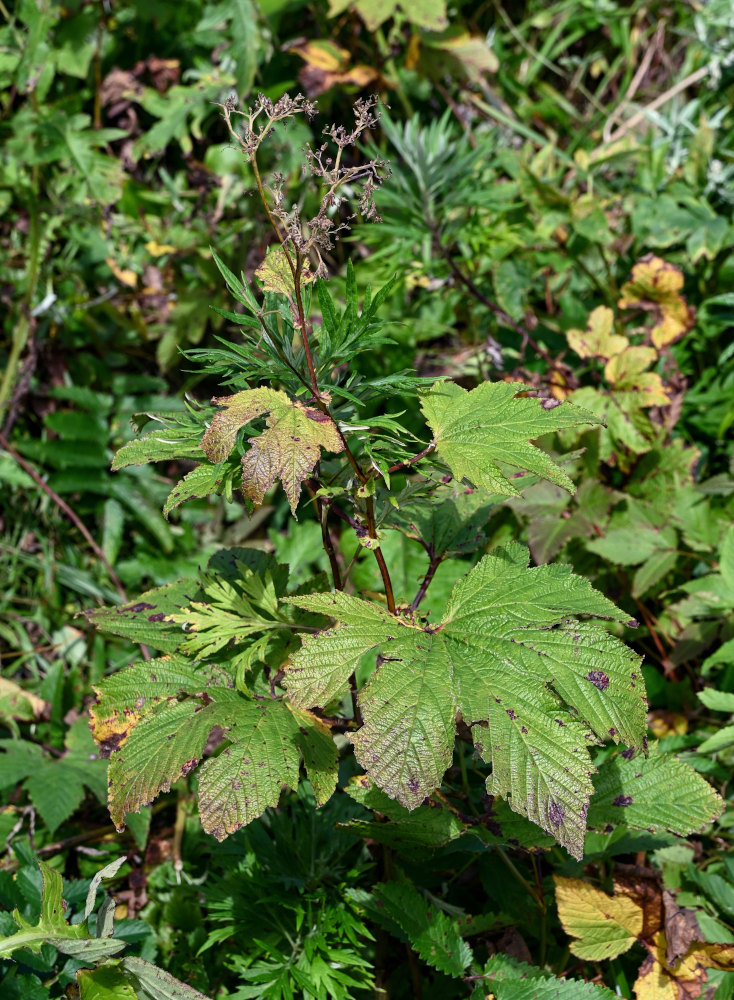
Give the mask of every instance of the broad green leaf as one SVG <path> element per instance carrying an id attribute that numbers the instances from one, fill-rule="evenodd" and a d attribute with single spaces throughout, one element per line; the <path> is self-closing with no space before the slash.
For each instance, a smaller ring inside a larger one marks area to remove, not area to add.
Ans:
<path id="1" fill-rule="evenodd" d="M 109 804 L 112 820 L 120 829 L 126 814 L 137 811 L 198 765 L 214 728 L 229 742 L 218 756 L 210 758 L 199 770 L 199 805 L 204 829 L 221 839 L 261 814 L 267 806 L 276 806 L 284 787 L 297 788 L 300 763 L 303 759 L 318 804 L 325 802 L 334 791 L 338 754 L 327 725 L 309 713 L 278 700 L 248 698 L 227 686 L 227 674 L 215 667 L 196 668 L 192 662 L 179 657 L 168 657 L 133 665 L 100 683 L 93 713 L 93 733 L 109 756 Z"/>
<path id="2" fill-rule="evenodd" d="M 121 967 L 135 985 L 141 1000 L 209 1000 L 198 991 L 176 979 L 171 974 L 147 961 L 136 956 L 127 956 L 121 960 Z"/>
<path id="3" fill-rule="evenodd" d="M 674 755 L 661 753 L 655 743 L 650 749 L 648 757 L 628 757 L 619 753 L 602 765 L 594 781 L 595 789 L 588 818 L 589 828 L 603 829 L 608 825 L 624 824 L 631 827 L 659 832 L 667 831 L 683 836 L 696 832 L 715 821 L 723 809 L 722 799 L 703 777 Z"/>
<path id="4" fill-rule="evenodd" d="M 124 829 L 124 813 L 137 811 L 198 765 L 213 727 L 229 728 L 238 714 L 247 711 L 240 703 L 247 700 L 228 688 L 210 687 L 198 697 L 192 697 L 182 701 L 165 702 L 154 707 L 133 724 L 111 757 L 108 774 L 109 804 L 110 817 L 118 830 Z"/>
<path id="5" fill-rule="evenodd" d="M 91 738 L 86 719 L 82 717 L 67 732 L 64 754 L 60 757 L 47 756 L 37 745 L 26 741 L 0 740 L 0 747 L 4 752 L 0 758 L 0 787 L 21 783 L 51 834 L 70 816 L 83 800 L 87 790 L 91 791 L 103 802 L 105 797 L 105 766 Z"/>
<path id="6" fill-rule="evenodd" d="M 265 494 L 280 478 L 294 514 L 299 500 L 302 482 L 310 475 L 323 450 L 340 453 L 343 446 L 337 427 L 331 419 L 316 408 L 289 399 L 282 391 L 260 388 L 238 393 L 232 396 L 215 398 L 212 402 L 223 407 L 214 415 L 200 445 L 211 462 L 220 463 L 228 457 L 234 446 L 238 430 L 260 415 L 268 412 L 267 427 L 263 433 L 249 439 L 250 449 L 242 456 L 242 486 L 245 496 L 257 504 L 262 503 Z"/>
<path id="7" fill-rule="evenodd" d="M 227 735 L 233 742 L 217 756 L 207 761 L 199 771 L 199 808 L 204 829 L 220 840 L 258 817 L 267 808 L 277 805 L 283 788 L 297 788 L 300 757 L 299 751 L 305 747 L 304 758 L 311 782 L 320 804 L 333 794 L 336 781 L 337 751 L 327 727 L 319 720 L 304 711 L 293 712 L 285 702 L 272 700 L 253 701 L 241 699 L 234 726 Z"/>
<path id="8" fill-rule="evenodd" d="M 406 878 L 377 884 L 372 892 L 380 905 L 381 913 L 400 927 L 410 945 L 427 964 L 450 976 L 461 977 L 472 960 L 472 951 L 461 936 L 455 921 L 448 914 L 429 906 L 425 899 Z"/>
<path id="9" fill-rule="evenodd" d="M 698 693 L 699 700 L 708 708 L 715 711 L 726 712 L 734 714 L 734 693 L 719 691 L 713 688 L 706 688 Z"/>
<path id="10" fill-rule="evenodd" d="M 643 912 L 640 906 L 628 896 L 618 893 L 611 897 L 584 880 L 554 876 L 556 900 L 560 920 L 566 933 L 576 940 L 569 944 L 571 952 L 580 958 L 591 961 L 614 958 L 628 950 L 643 931 Z"/>
<path id="11" fill-rule="evenodd" d="M 138 1000 L 137 994 L 126 976 L 117 965 L 106 964 L 93 969 L 82 969 L 77 974 L 77 980 L 80 990 L 80 1000 Z"/>
<path id="12" fill-rule="evenodd" d="M 624 615 L 565 565 L 528 568 L 528 549 L 516 542 L 487 556 L 455 585 L 444 619 L 437 625 L 391 614 L 381 606 L 343 593 L 288 598 L 297 606 L 333 616 L 337 627 L 306 638 L 286 670 L 285 684 L 294 703 L 304 706 L 324 705 L 341 692 L 365 653 L 377 649 L 379 667 L 359 694 L 364 725 L 352 736 L 357 759 L 377 785 L 409 809 L 417 807 L 439 784 L 452 758 L 456 713 L 472 728 L 476 745 L 493 770 L 487 781 L 488 792 L 505 797 L 513 809 L 541 826 L 577 856 L 581 855 L 593 769 L 586 745 L 597 737 L 641 746 L 645 729 L 644 686 L 637 656 L 596 624 L 575 622 L 571 616 L 585 614 L 622 620 Z"/>
<path id="13" fill-rule="evenodd" d="M 170 616 L 179 611 L 200 595 L 199 583 L 192 579 L 183 579 L 146 592 L 132 603 L 98 608 L 85 612 L 87 619 L 101 631 L 125 637 L 134 642 L 147 644 L 163 652 L 174 652 L 185 637 L 179 624 L 171 620 Z"/>
<path id="14" fill-rule="evenodd" d="M 214 493 L 221 493 L 221 488 L 226 469 L 223 463 L 216 465 L 201 463 L 184 477 L 176 486 L 169 495 L 163 507 L 163 514 L 167 517 L 171 510 L 194 498 L 205 498 Z"/>
<path id="15" fill-rule="evenodd" d="M 525 385 L 505 382 L 484 383 L 470 392 L 451 382 L 438 382 L 421 396 L 421 407 L 433 433 L 439 456 L 446 462 L 456 478 L 503 496 L 520 496 L 503 467 L 533 472 L 573 493 L 576 488 L 567 475 L 543 452 L 528 442 L 533 439 L 561 428 L 601 422 L 593 414 L 571 404 L 518 396 L 529 388 Z"/>
<path id="16" fill-rule="evenodd" d="M 475 992 L 472 996 L 472 1000 L 485 1000 L 486 995 L 492 995 L 498 1000 L 612 1000 L 617 994 L 606 988 L 578 980 L 557 978 L 546 970 L 531 966 L 505 955 L 500 954 L 490 958 L 484 968 L 484 979 L 480 981 Z"/>

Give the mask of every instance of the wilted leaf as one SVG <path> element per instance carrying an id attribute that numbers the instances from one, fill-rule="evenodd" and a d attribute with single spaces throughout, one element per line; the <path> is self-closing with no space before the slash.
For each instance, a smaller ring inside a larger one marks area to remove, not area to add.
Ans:
<path id="1" fill-rule="evenodd" d="M 302 58 L 306 64 L 299 73 L 299 80 L 308 96 L 317 96 L 335 85 L 350 85 L 362 88 L 374 82 L 379 76 L 378 69 L 364 64 L 358 64 L 350 67 L 350 52 L 328 39 L 301 41 L 288 46 L 288 50 L 294 52 Z"/>
<path id="2" fill-rule="evenodd" d="M 695 310 L 688 305 L 680 293 L 684 283 L 683 273 L 676 266 L 649 253 L 635 264 L 632 270 L 631 280 L 622 286 L 618 304 L 620 308 L 636 307 L 651 311 L 656 319 L 651 332 L 651 339 L 656 348 L 661 349 L 677 341 L 691 329 L 695 321 Z"/>
<path id="3" fill-rule="evenodd" d="M 295 292 L 294 276 L 285 250 L 280 246 L 268 248 L 265 259 L 255 271 L 256 276 L 260 279 L 264 291 L 282 294 L 292 298 Z M 315 275 L 311 272 L 308 260 L 303 260 L 301 276 L 301 286 L 315 280 Z"/>
<path id="4" fill-rule="evenodd" d="M 200 445 L 211 462 L 219 463 L 228 457 L 234 445 L 238 429 L 264 413 L 269 413 L 266 430 L 258 436 L 247 439 L 251 447 L 242 457 L 242 490 L 255 503 L 262 503 L 266 491 L 280 478 L 294 514 L 298 503 L 302 483 L 309 475 L 320 456 L 321 448 L 333 452 L 341 452 L 343 444 L 335 423 L 318 409 L 290 399 L 283 392 L 266 388 L 242 391 L 232 396 L 215 398 L 212 402 L 224 408 L 215 414 Z"/>
<path id="5" fill-rule="evenodd" d="M 23 721 L 29 721 L 40 718 L 46 711 L 50 707 L 46 701 L 34 694 L 25 690 L 13 681 L 4 677 L 0 677 L 0 717 L 11 718 Z"/>

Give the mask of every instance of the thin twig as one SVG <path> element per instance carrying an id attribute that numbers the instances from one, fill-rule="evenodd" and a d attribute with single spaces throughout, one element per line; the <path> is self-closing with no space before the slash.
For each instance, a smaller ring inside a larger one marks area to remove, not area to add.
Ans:
<path id="1" fill-rule="evenodd" d="M 430 560 L 428 569 L 416 595 L 411 604 L 411 610 L 416 611 L 424 597 L 442 560 L 441 556 L 436 556 L 433 550 L 433 545 L 431 544 L 428 549 L 429 558 Z"/>

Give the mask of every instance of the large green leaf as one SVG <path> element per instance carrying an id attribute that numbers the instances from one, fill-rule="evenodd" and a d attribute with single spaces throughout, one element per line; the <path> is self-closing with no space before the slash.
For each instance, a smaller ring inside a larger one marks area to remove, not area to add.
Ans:
<path id="1" fill-rule="evenodd" d="M 595 791 L 588 817 L 589 826 L 596 829 L 623 824 L 631 827 L 659 832 L 666 831 L 683 836 L 699 831 L 718 817 L 724 808 L 722 799 L 703 777 L 674 755 L 660 753 L 657 744 L 652 744 L 647 757 L 637 757 L 627 752 L 619 753 L 602 765 L 594 781 Z"/>
<path id="2" fill-rule="evenodd" d="M 309 713 L 275 699 L 246 697 L 228 686 L 227 674 L 215 667 L 198 668 L 182 657 L 169 657 L 132 665 L 98 685 L 99 700 L 93 711 L 93 732 L 102 747 L 110 754 L 109 779 L 109 808 L 114 823 L 120 829 L 126 813 L 137 811 L 199 765 L 213 731 L 229 742 L 218 756 L 210 758 L 199 770 L 199 801 L 203 827 L 220 840 L 258 816 L 268 807 L 276 805 L 284 787 L 297 788 L 300 762 L 304 762 L 318 802 L 325 802 L 335 789 L 337 754 L 328 726 Z"/>
<path id="3" fill-rule="evenodd" d="M 465 479 L 474 485 L 504 496 L 520 496 L 503 467 L 533 472 L 573 493 L 576 487 L 566 474 L 543 452 L 528 442 L 540 436 L 562 428 L 601 422 L 592 413 L 568 403 L 518 396 L 528 386 L 507 382 L 484 383 L 469 392 L 452 382 L 438 382 L 421 397 L 421 407 L 433 433 L 439 456 L 445 461 L 457 479 Z"/>
<path id="4" fill-rule="evenodd" d="M 486 789 L 507 799 L 514 810 L 534 821 L 580 858 L 594 770 L 587 744 L 610 738 L 639 748 L 645 733 L 645 700 L 639 657 L 597 625 L 573 620 L 581 614 L 622 620 L 622 612 L 564 565 L 528 568 L 528 550 L 518 542 L 489 554 L 455 585 L 444 619 L 437 625 L 391 614 L 380 605 L 341 593 L 288 598 L 300 607 L 330 615 L 338 621 L 337 627 L 306 638 L 287 669 L 285 683 L 292 699 L 301 706 L 325 705 L 343 689 L 365 652 L 378 650 L 378 668 L 358 697 L 364 724 L 352 737 L 357 759 L 375 783 L 408 808 L 415 808 L 437 787 L 451 761 L 457 711 L 471 727 L 478 750 L 493 767 Z"/>

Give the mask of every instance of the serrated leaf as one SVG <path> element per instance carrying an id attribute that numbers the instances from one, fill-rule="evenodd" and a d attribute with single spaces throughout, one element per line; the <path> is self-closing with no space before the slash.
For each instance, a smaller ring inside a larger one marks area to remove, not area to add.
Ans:
<path id="1" fill-rule="evenodd" d="M 86 719 L 81 718 L 67 732 L 64 754 L 60 757 L 49 757 L 33 743 L 1 739 L 0 747 L 4 752 L 0 758 L 0 786 L 22 783 L 37 811 L 52 834 L 74 811 L 81 802 L 88 789 L 104 802 L 105 790 L 104 763 L 96 754 L 96 750 L 89 733 Z"/>
<path id="2" fill-rule="evenodd" d="M 435 789 L 451 761 L 457 710 L 473 731 L 476 744 L 494 770 L 487 781 L 488 792 L 504 796 L 515 811 L 533 820 L 580 858 L 593 769 L 586 745 L 595 736 L 641 746 L 645 729 L 644 689 L 637 656 L 595 624 L 574 622 L 569 616 L 584 614 L 623 619 L 622 613 L 565 565 L 529 568 L 527 547 L 516 542 L 487 556 L 455 585 L 444 619 L 437 625 L 423 625 L 419 620 L 391 615 L 382 606 L 342 593 L 288 598 L 297 606 L 333 616 L 338 626 L 305 639 L 286 670 L 285 683 L 293 702 L 303 706 L 324 705 L 341 692 L 366 651 L 377 649 L 379 667 L 358 695 L 364 724 L 352 737 L 357 759 L 375 783 L 409 809 L 415 808 Z"/>
<path id="3" fill-rule="evenodd" d="M 134 642 L 147 644 L 163 652 L 174 652 L 184 638 L 179 625 L 171 620 L 170 616 L 185 607 L 201 593 L 198 582 L 192 579 L 183 579 L 146 592 L 132 603 L 92 609 L 84 613 L 88 620 L 101 631 L 125 637 Z"/>
<path id="4" fill-rule="evenodd" d="M 220 840 L 260 816 L 266 808 L 277 805 L 283 788 L 297 788 L 300 754 L 305 748 L 304 758 L 311 782 L 320 803 L 330 797 L 336 783 L 337 752 L 326 726 L 307 712 L 293 712 L 288 704 L 276 700 L 246 701 L 241 699 L 234 726 L 227 735 L 233 741 L 219 756 L 206 762 L 199 772 L 199 809 L 204 829 Z"/>
<path id="5" fill-rule="evenodd" d="M 163 514 L 167 518 L 170 511 L 190 500 L 196 498 L 203 499 L 214 493 L 220 493 L 226 469 L 223 463 L 215 465 L 207 463 L 201 463 L 184 477 L 173 489 L 166 500 L 162 510 Z"/>
<path id="6" fill-rule="evenodd" d="M 580 958 L 591 961 L 614 958 L 628 950 L 641 934 L 643 926 L 643 912 L 640 906 L 628 896 L 618 893 L 612 897 L 583 880 L 554 876 L 556 900 L 560 920 L 566 933 L 576 940 L 569 944 L 571 952 Z"/>
<path id="7" fill-rule="evenodd" d="M 533 472 L 573 493 L 576 487 L 566 474 L 544 452 L 530 444 L 531 440 L 561 428 L 601 422 L 592 413 L 567 403 L 518 396 L 528 386 L 507 382 L 484 383 L 470 392 L 451 382 L 439 382 L 421 396 L 421 407 L 433 433 L 439 456 L 446 462 L 456 478 L 503 496 L 520 496 L 519 492 L 503 470 L 503 466 Z"/>
<path id="8" fill-rule="evenodd" d="M 483 1000 L 489 992 L 498 1000 L 613 1000 L 616 994 L 604 987 L 577 980 L 556 978 L 552 973 L 516 960 L 507 955 L 500 954 L 491 957 L 484 968 L 484 979 L 478 987 L 479 993 L 475 995 Z"/>
<path id="9" fill-rule="evenodd" d="M 248 439 L 251 446 L 242 457 L 242 488 L 245 495 L 255 503 L 262 503 L 265 493 L 280 479 L 288 497 L 292 512 L 296 510 L 303 480 L 309 476 L 323 449 L 339 453 L 343 446 L 337 427 L 330 418 L 317 409 L 289 399 L 282 391 L 260 388 L 238 393 L 232 396 L 215 398 L 212 402 L 223 407 L 214 416 L 200 445 L 211 462 L 220 463 L 228 457 L 234 446 L 238 430 L 260 415 L 268 412 L 267 427 L 262 434 Z"/>
<path id="10" fill-rule="evenodd" d="M 118 830 L 124 829 L 124 813 L 137 811 L 198 765 L 210 734 L 216 725 L 227 730 L 242 709 L 242 696 L 227 688 L 211 687 L 206 689 L 206 697 L 167 702 L 155 707 L 132 726 L 118 749 L 111 756 L 108 774 L 109 805 L 110 817 Z"/>
<path id="11" fill-rule="evenodd" d="M 429 906 L 425 899 L 405 878 L 383 883 L 374 886 L 374 895 L 381 905 L 381 912 L 390 920 L 395 921 L 406 935 L 410 945 L 427 964 L 450 976 L 461 977 L 472 960 L 472 951 L 461 936 L 454 920 L 445 913 Z"/>
<path id="12" fill-rule="evenodd" d="M 136 956 L 127 956 L 121 960 L 121 967 L 133 981 L 138 991 L 142 991 L 142 1000 L 209 1000 L 202 993 L 176 979 L 171 974 L 147 961 Z"/>
<path id="13" fill-rule="evenodd" d="M 624 824 L 631 827 L 659 832 L 667 831 L 683 836 L 696 832 L 716 819 L 723 811 L 723 800 L 702 776 L 672 754 L 662 754 L 655 743 L 650 749 L 648 757 L 635 757 L 628 759 L 619 753 L 603 764 L 594 782 L 595 790 L 588 816 L 589 828 L 603 829 L 608 825 Z"/>
<path id="14" fill-rule="evenodd" d="M 196 668 L 189 660 L 169 657 L 133 665 L 100 683 L 98 702 L 93 711 L 94 735 L 111 755 L 109 771 L 109 801 L 111 817 L 119 829 L 126 813 L 135 812 L 198 765 L 210 735 L 215 728 L 230 742 L 219 755 L 208 760 L 199 770 L 199 807 L 204 828 L 221 839 L 261 814 L 267 806 L 276 805 L 284 787 L 297 788 L 300 762 L 302 758 L 319 805 L 330 797 L 335 787 L 338 755 L 327 725 L 309 713 L 278 700 L 249 698 L 226 686 L 226 674 L 217 668 Z"/>

